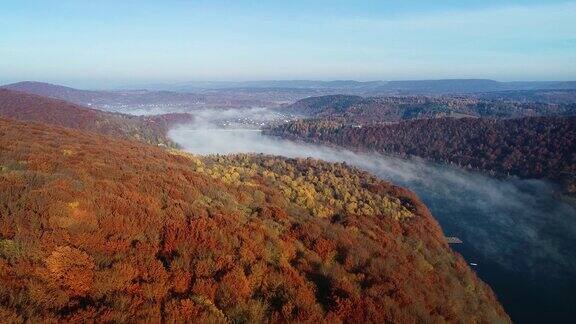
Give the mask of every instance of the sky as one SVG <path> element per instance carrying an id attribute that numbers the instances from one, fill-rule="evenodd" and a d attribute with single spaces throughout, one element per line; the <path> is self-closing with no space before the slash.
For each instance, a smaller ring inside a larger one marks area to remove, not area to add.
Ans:
<path id="1" fill-rule="evenodd" d="M 0 83 L 28 80 L 46 81 L 70 85 L 89 85 L 101 87 L 112 84 L 127 84 L 159 82 L 314 79 L 319 80 L 353 79 L 358 80 L 402 80 L 456 78 L 489 78 L 504 81 L 521 80 L 576 80 L 576 1 L 454 0 L 437 1 L 407 0 L 361 0 L 219 1 L 149 0 L 97 1 L 75 0 L 2 0 L 0 4 Z"/>

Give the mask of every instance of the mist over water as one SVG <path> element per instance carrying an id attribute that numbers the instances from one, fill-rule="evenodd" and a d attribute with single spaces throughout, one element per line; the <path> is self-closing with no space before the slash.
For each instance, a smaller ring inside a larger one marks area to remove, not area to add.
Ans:
<path id="1" fill-rule="evenodd" d="M 261 153 L 291 157 L 311 157 L 334 162 L 343 162 L 371 172 L 381 178 L 415 191 L 426 204 L 439 222 L 447 236 L 458 236 L 465 244 L 451 246 L 470 262 L 479 264 L 473 267 L 484 280 L 491 285 L 513 319 L 518 322 L 538 322 L 544 320 L 566 321 L 575 316 L 576 297 L 572 296 L 576 288 L 576 209 L 559 198 L 555 193 L 556 186 L 545 181 L 513 179 L 500 180 L 477 173 L 430 163 L 417 159 L 407 160 L 376 154 L 360 154 L 345 150 L 297 142 L 266 136 L 256 129 L 219 129 L 211 122 L 210 114 L 206 114 L 193 125 L 184 126 L 171 130 L 170 137 L 187 151 L 200 154 Z"/>

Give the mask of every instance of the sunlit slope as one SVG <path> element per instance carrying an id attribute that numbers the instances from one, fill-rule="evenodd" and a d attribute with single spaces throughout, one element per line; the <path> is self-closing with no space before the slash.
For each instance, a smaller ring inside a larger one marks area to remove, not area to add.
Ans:
<path id="1" fill-rule="evenodd" d="M 479 280 L 462 259 L 449 249 L 439 227 L 423 204 L 410 192 L 343 165 L 316 161 L 245 155 L 200 158 L 139 143 L 57 127 L 0 119 L 0 321 L 28 322 L 59 321 L 177 321 L 186 320 L 224 322 L 284 321 L 357 322 L 509 322 L 508 318 L 488 287 Z"/>
<path id="2" fill-rule="evenodd" d="M 121 137 L 139 140 L 151 144 L 157 145 L 176 146 L 167 136 L 168 128 L 176 124 L 191 121 L 191 116 L 187 114 L 169 114 L 153 116 L 134 116 L 117 113 L 106 112 L 85 107 L 65 101 L 6 89 L 0 89 L 0 117 L 4 117 L 27 121 L 36 121 L 54 125 L 67 127 Z"/>

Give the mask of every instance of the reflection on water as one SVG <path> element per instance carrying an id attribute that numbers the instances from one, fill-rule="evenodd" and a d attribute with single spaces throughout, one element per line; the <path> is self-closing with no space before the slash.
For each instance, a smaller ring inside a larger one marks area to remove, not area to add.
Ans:
<path id="1" fill-rule="evenodd" d="M 348 151 L 294 142 L 262 135 L 259 131 L 206 129 L 192 129 L 184 127 L 170 131 L 171 138 L 189 152 L 200 154 L 220 154 L 249 152 L 279 155 L 290 157 L 312 157 L 330 161 L 345 162 L 371 172 L 384 179 L 409 188 L 417 193 L 430 209 L 448 236 L 457 236 L 463 240 L 464 244 L 452 246 L 470 262 L 479 264 L 473 267 L 483 279 L 490 284 L 515 322 L 568 322 L 576 316 L 576 298 L 573 293 L 576 289 L 576 208 L 561 202 L 554 194 L 554 186 L 542 181 L 513 179 L 501 180 L 462 170 L 435 165 L 418 160 L 409 161 L 373 154 L 359 154 Z"/>

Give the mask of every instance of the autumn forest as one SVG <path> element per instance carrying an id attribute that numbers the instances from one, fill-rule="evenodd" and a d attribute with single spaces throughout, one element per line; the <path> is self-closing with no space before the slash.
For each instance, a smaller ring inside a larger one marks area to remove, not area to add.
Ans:
<path id="1" fill-rule="evenodd" d="M 64 128 L 0 119 L 0 317 L 9 322 L 68 321 L 159 321 L 178 322 L 191 319 L 213 322 L 305 321 L 384 322 L 456 322 L 463 318 L 475 322 L 507 322 L 508 318 L 488 286 L 480 281 L 460 256 L 450 250 L 437 223 L 414 194 L 354 168 L 310 159 L 289 159 L 259 155 L 214 156 L 201 157 L 130 141 Z"/>

